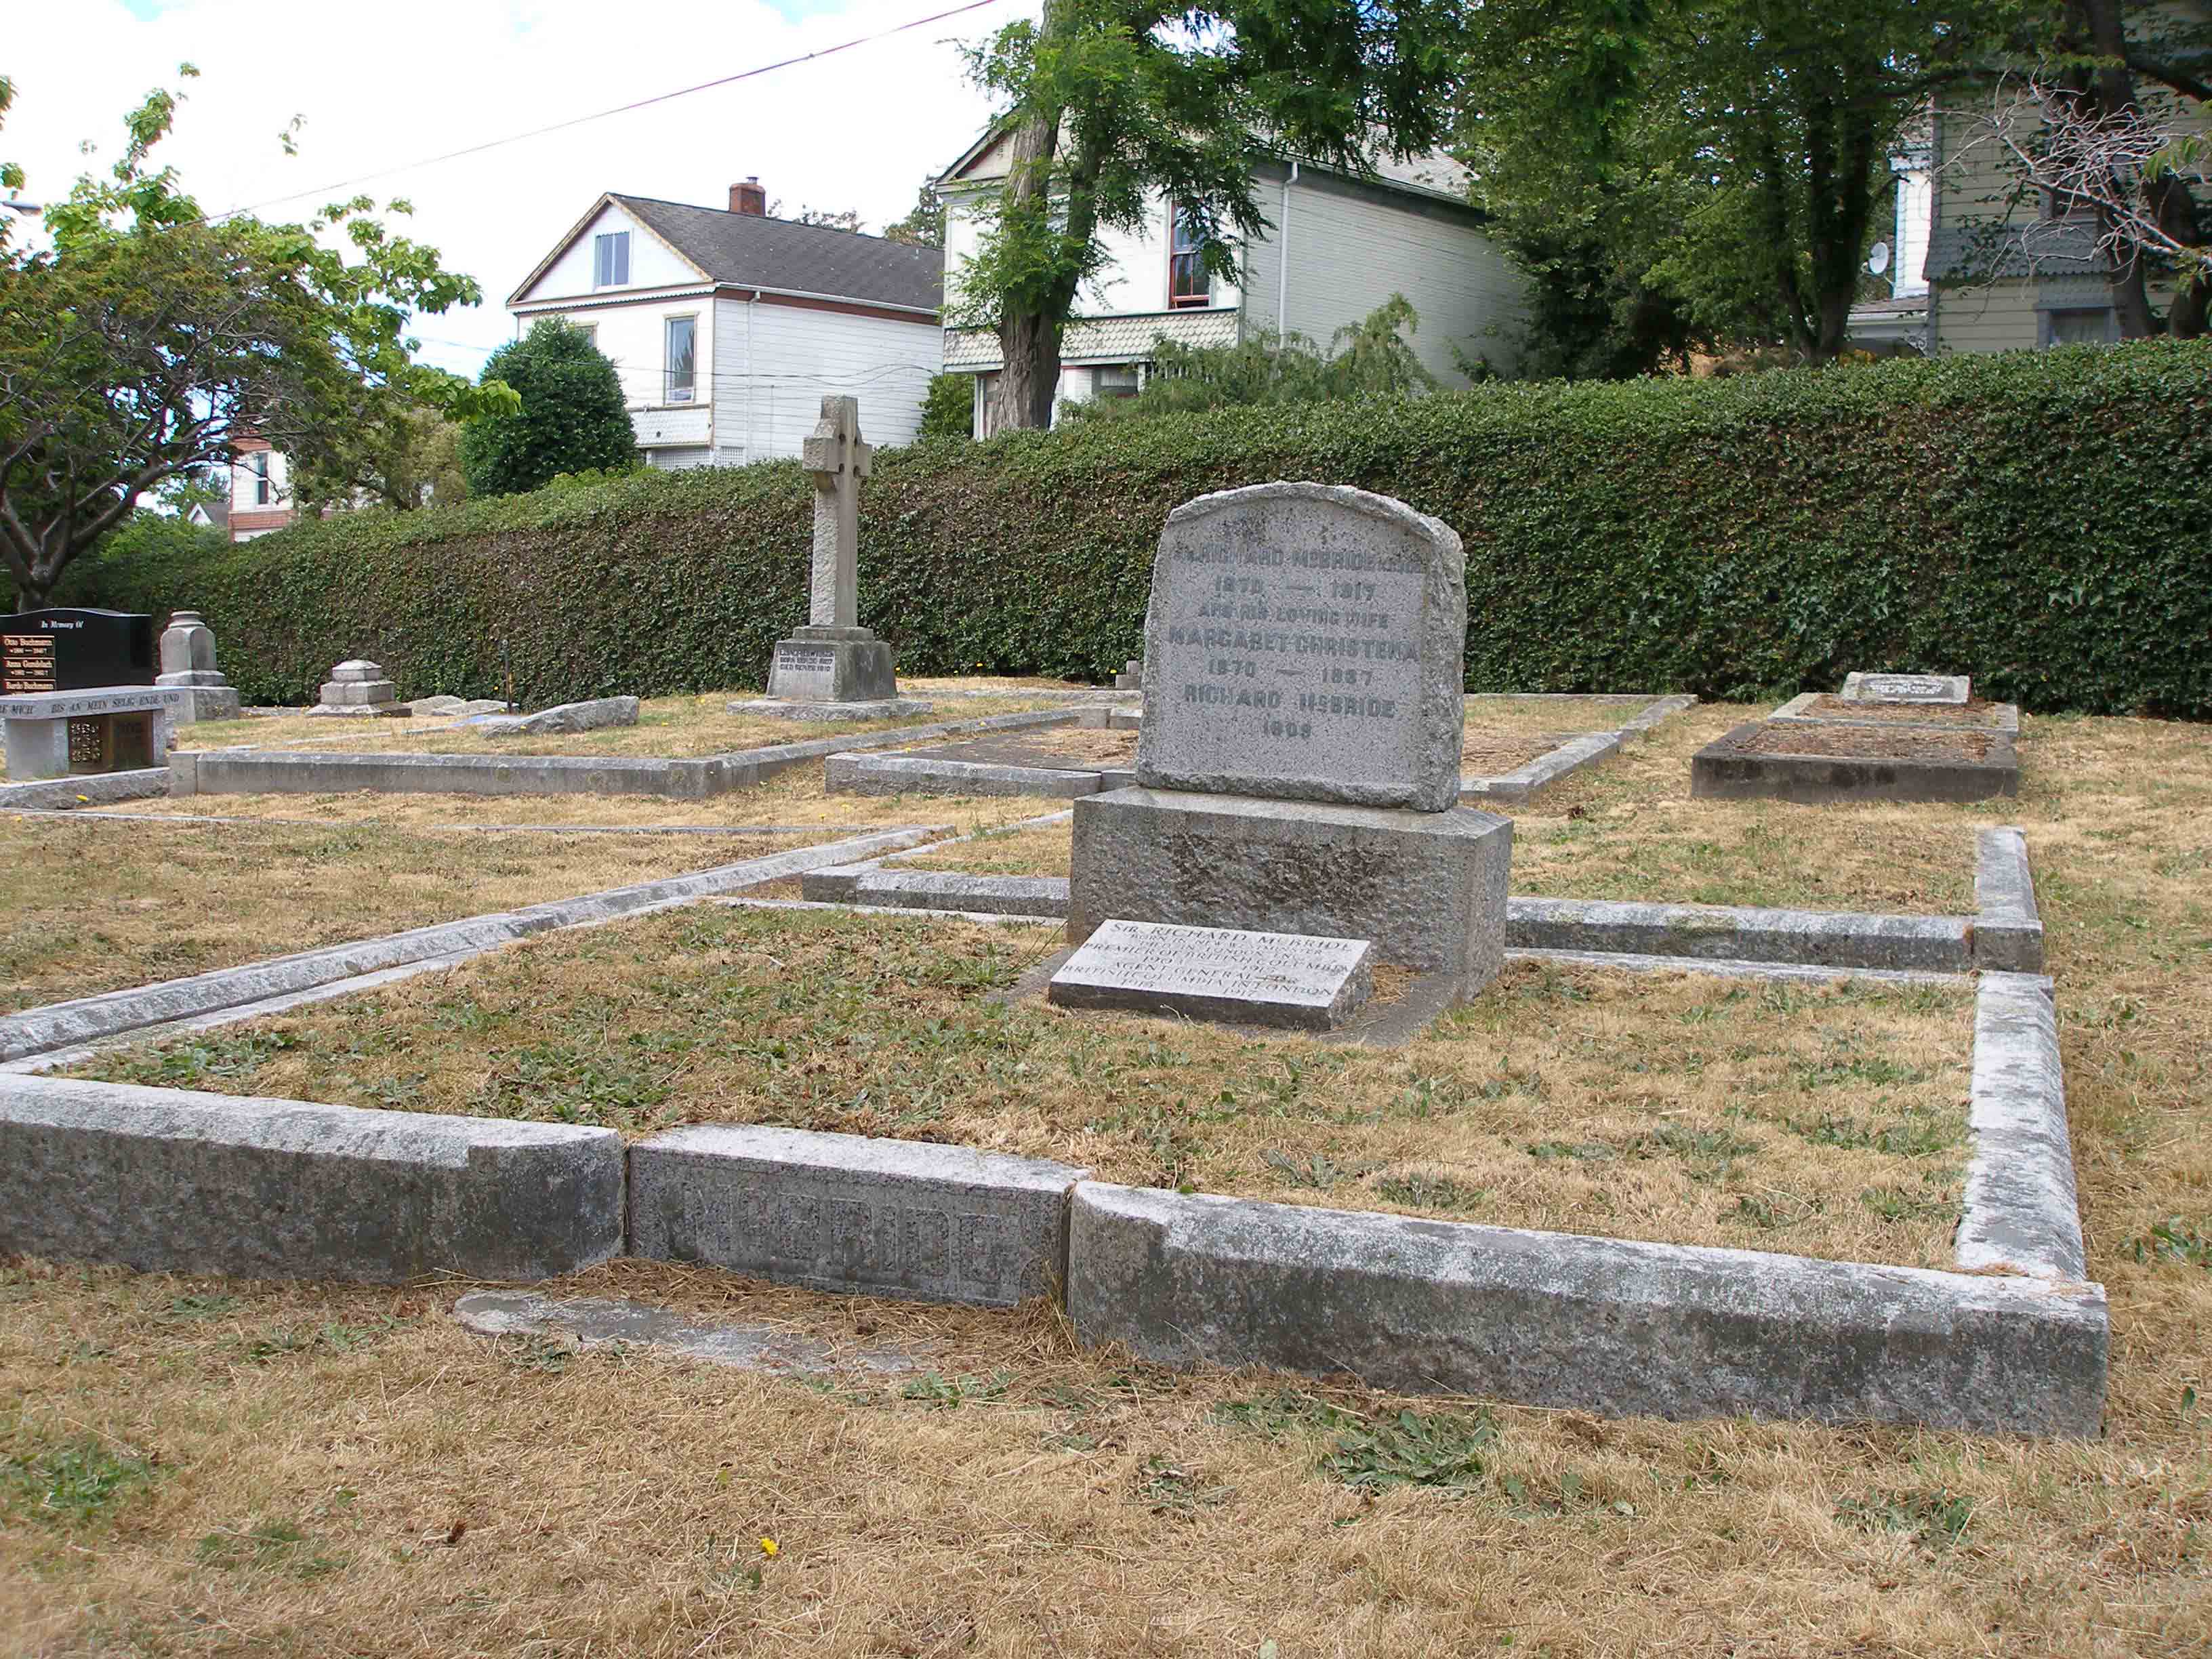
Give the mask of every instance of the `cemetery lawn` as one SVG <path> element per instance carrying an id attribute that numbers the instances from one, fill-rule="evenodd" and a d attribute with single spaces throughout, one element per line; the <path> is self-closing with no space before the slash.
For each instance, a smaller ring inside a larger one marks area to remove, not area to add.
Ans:
<path id="1" fill-rule="evenodd" d="M 314 717 L 304 714 L 256 717 L 177 727 L 178 749 L 208 750 L 240 746 L 368 753 L 392 752 L 696 758 L 801 742 L 1020 712 L 1068 709 L 1067 700 L 1028 696 L 1011 690 L 1003 695 L 949 699 L 927 714 L 867 720 L 817 722 L 728 714 L 726 705 L 759 693 L 731 691 L 642 700 L 638 724 L 568 735 L 529 736 L 498 734 L 430 715 L 406 719 Z"/>
<path id="2" fill-rule="evenodd" d="M 1810 988 L 1511 964 L 1498 985 L 1407 1048 L 1386 1051 L 1162 1020 L 1076 1014 L 994 996 L 1057 944 L 1057 929 L 708 905 L 521 944 L 447 973 L 181 1041 L 111 1050 L 76 1069 L 76 1076 L 352 1104 L 605 1125 L 637 1136 L 695 1121 L 737 1121 L 927 1140 L 1061 1160 L 1112 1181 L 1346 1208 L 1917 1266 L 1947 1266 L 1964 1166 L 1972 1010 L 1971 988 L 1844 982 Z"/>
<path id="3" fill-rule="evenodd" d="M 836 838 L 833 832 L 765 837 L 593 836 L 444 836 L 376 824 L 159 824 L 0 814 L 0 1011 L 10 1012 L 411 928 L 742 861 Z"/>
<path id="4" fill-rule="evenodd" d="M 2106 1424 L 2096 1441 L 2041 1443 L 1915 1430 L 1620 1419 L 1218 1371 L 1176 1376 L 1079 1346 L 1042 1307 L 997 1315 L 775 1290 L 711 1272 L 623 1261 L 544 1291 L 637 1297 L 702 1318 L 765 1323 L 836 1345 L 911 1341 L 917 1372 L 803 1382 L 537 1339 L 477 1339 L 450 1320 L 451 1283 L 397 1290 L 194 1279 L 16 1261 L 0 1275 L 0 1650 L 44 1653 L 617 1653 L 674 1659 L 744 1655 L 1255 1656 L 1445 1659 L 1475 1652 L 1626 1656 L 2195 1656 L 2212 1647 L 2212 1369 L 2203 1334 L 2212 1328 L 2212 727 L 2118 720 L 2036 720 L 2020 801 L 1984 805 L 2027 829 L 2050 942 L 2090 1273 L 2109 1293 L 2114 1333 Z M 1159 1103 L 1158 1159 L 1175 1158 L 1213 1104 L 1181 1081 Z M 988 1054 L 992 1024 L 918 1035 Z M 1624 1099 L 1675 1079 L 1620 1071 Z M 1781 827 L 1816 824 L 1832 808 L 1776 812 Z M 717 961 L 691 981 L 706 988 L 743 965 Z"/>

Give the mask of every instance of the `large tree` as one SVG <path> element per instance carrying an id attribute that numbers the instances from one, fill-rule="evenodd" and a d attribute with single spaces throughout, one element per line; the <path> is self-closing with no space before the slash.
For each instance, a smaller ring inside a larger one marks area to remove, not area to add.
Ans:
<path id="1" fill-rule="evenodd" d="M 44 604 L 69 562 L 128 518 L 139 500 L 169 479 L 228 462 L 235 436 L 260 435 L 312 470 L 354 438 L 426 403 L 462 413 L 514 404 L 507 387 L 475 388 L 414 364 L 408 319 L 480 298 L 476 283 L 443 269 L 436 250 L 388 234 L 366 197 L 332 205 L 306 224 L 269 224 L 246 214 L 210 219 L 150 155 L 173 123 L 179 94 L 158 89 L 126 118 L 125 146 L 104 176 L 88 173 L 43 215 L 49 246 L 35 246 L 0 224 L 0 549 L 21 605 Z M 0 184 L 22 189 L 23 172 L 0 168 Z"/>
<path id="2" fill-rule="evenodd" d="M 1704 340 L 1783 344 L 1813 360 L 1840 352 L 1879 209 L 1892 198 L 1889 160 L 1937 87 L 1968 71 L 2009 39 L 2017 7 L 2008 0 L 1491 0 L 1476 15 L 1461 136 L 1483 179 L 1479 189 L 1509 220 L 1529 228 L 1540 249 L 1547 224 L 1569 234 L 1548 255 L 1600 274 L 1603 299 L 1620 312 L 1622 329 L 1679 346 L 1680 320 Z M 1680 307 L 1680 319 L 1654 313 L 1654 299 Z"/>
<path id="3" fill-rule="evenodd" d="M 1202 243 L 1207 268 L 1224 277 L 1233 270 L 1232 236 L 1255 237 L 1267 228 L 1253 179 L 1261 147 L 1352 171 L 1369 167 L 1371 145 L 1409 153 L 1430 149 L 1447 131 L 1464 0 L 1215 0 L 1193 6 L 1158 0 L 1044 0 L 1041 19 L 1010 25 L 971 58 L 974 78 L 997 100 L 1008 162 L 952 302 L 956 319 L 996 329 L 1004 356 L 989 419 L 993 429 L 1048 425 L 1059 375 L 1062 333 L 1082 285 L 1103 266 L 1102 229 L 1139 230 L 1162 196 L 1173 200 Z"/>

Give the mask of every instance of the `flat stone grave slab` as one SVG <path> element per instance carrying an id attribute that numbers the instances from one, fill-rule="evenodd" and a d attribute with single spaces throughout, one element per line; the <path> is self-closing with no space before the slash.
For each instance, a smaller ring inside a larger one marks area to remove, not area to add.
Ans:
<path id="1" fill-rule="evenodd" d="M 1854 672 L 1848 674 L 1841 695 L 1846 701 L 1926 705 L 1963 704 L 1970 700 L 1970 677 L 1884 672 Z"/>
<path id="2" fill-rule="evenodd" d="M 1146 627 L 1146 709 L 1136 769 L 1143 787 L 1438 811 L 1450 808 L 1460 793 L 1466 602 L 1463 547 L 1449 526 L 1389 498 L 1341 486 L 1280 482 L 1201 495 L 1170 513 L 1156 557 Z"/>
<path id="3" fill-rule="evenodd" d="M 1771 798 L 1804 803 L 1849 800 L 1965 802 L 2018 793 L 2019 760 L 2012 738 L 2002 732 L 1909 730 L 1838 723 L 1778 720 L 1742 725 L 1699 750 L 1692 760 L 1692 793 L 1694 798 L 1733 799 Z"/>
<path id="4" fill-rule="evenodd" d="M 1961 703 L 1896 702 L 1855 700 L 1832 694 L 1806 693 L 1778 707 L 1768 718 L 1776 720 L 1815 721 L 1904 729 L 1954 731 L 1983 730 L 2016 732 L 2020 725 L 2017 705 L 1973 699 Z"/>
<path id="5" fill-rule="evenodd" d="M 1366 1001 L 1371 992 L 1374 945 L 1370 940 L 1109 920 L 1092 933 L 1050 977 L 1047 1000 L 1058 1006 L 1085 1009 L 1115 1009 L 1316 1030 L 1334 1030 Z"/>

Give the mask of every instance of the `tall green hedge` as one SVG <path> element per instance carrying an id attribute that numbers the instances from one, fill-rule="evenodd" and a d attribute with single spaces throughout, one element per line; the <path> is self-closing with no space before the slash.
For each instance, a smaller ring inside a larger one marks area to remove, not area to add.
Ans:
<path id="1" fill-rule="evenodd" d="M 1722 381 L 1499 386 L 1411 401 L 1246 410 L 1011 435 L 985 445 L 927 443 L 880 456 L 861 515 L 862 621 L 896 643 L 902 672 L 992 672 L 1101 678 L 1139 651 L 1152 550 L 1168 510 L 1200 492 L 1278 477 L 1350 483 L 1399 496 L 1457 528 L 1468 550 L 1468 684 L 1474 690 L 1685 690 L 1721 698 L 1835 684 L 1852 668 L 1967 672 L 1983 691 L 2039 710 L 2212 714 L 2212 344 L 2155 343 L 1782 373 Z M 223 665 L 250 701 L 300 701 L 341 658 L 371 656 L 412 694 L 516 692 L 527 702 L 760 685 L 774 641 L 804 619 L 811 495 L 796 464 L 650 475 L 402 515 L 361 513 L 203 556 L 160 549 L 88 562 L 71 589 L 76 599 L 152 611 L 195 605 L 215 630 Z"/>

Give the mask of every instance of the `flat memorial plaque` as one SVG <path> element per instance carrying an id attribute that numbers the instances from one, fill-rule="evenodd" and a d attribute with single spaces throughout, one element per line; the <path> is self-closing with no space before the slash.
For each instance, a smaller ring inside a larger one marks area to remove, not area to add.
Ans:
<path id="1" fill-rule="evenodd" d="M 1371 992 L 1371 940 L 1110 920 L 1100 925 L 1053 975 L 1047 989 L 1048 1001 L 1061 1006 L 1158 1013 L 1316 1030 L 1334 1030 L 1365 1002 Z"/>
<path id="2" fill-rule="evenodd" d="M 1279 482 L 1200 496 L 1171 513 L 1157 552 L 1146 627 L 1145 712 L 1136 773 L 1143 787 L 1444 811 L 1458 801 L 1462 728 L 1466 604 L 1463 547 L 1453 530 L 1393 499 L 1345 487 Z"/>
<path id="3" fill-rule="evenodd" d="M 1881 702 L 1965 705 L 1969 701 L 1970 677 L 1953 676 L 1854 672 L 1848 675 L 1839 696 L 1849 701 Z"/>

